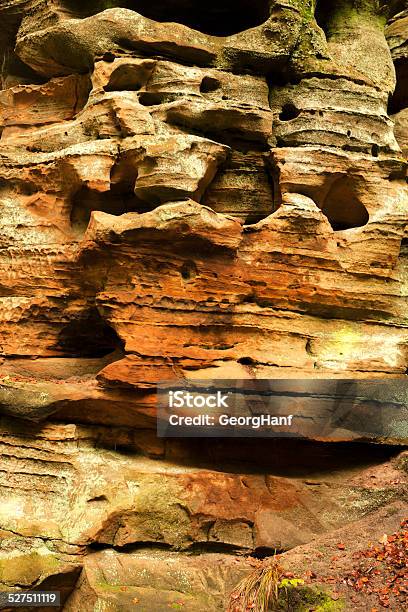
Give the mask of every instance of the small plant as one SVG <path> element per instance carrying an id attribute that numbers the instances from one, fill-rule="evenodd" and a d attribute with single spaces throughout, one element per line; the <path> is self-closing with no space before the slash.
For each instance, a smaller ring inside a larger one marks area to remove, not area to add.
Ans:
<path id="1" fill-rule="evenodd" d="M 278 590 L 282 589 L 285 593 L 286 603 L 286 607 L 288 611 L 290 608 L 290 597 L 291 589 L 295 589 L 300 586 L 304 584 L 304 580 L 295 578 L 285 578 L 280 581 L 278 586 Z"/>
<path id="2" fill-rule="evenodd" d="M 283 571 L 275 559 L 270 566 L 257 569 L 252 573 L 240 582 L 231 594 L 229 606 L 227 612 L 265 612 L 277 605 L 279 596 L 280 579 Z"/>

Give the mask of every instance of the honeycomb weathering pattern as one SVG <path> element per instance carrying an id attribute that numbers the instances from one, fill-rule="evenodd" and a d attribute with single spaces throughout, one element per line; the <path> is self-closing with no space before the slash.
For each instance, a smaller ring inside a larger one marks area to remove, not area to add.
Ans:
<path id="1" fill-rule="evenodd" d="M 404 1 L 348 0 L 166 1 L 0 0 L 0 404 L 2 416 L 0 486 L 0 587 L 59 587 L 67 610 L 132 609 L 133 598 L 150 609 L 165 610 L 181 601 L 183 610 L 224 610 L 230 589 L 251 567 L 243 557 L 236 565 L 227 553 L 291 549 L 375 511 L 384 522 L 381 506 L 400 502 L 402 476 L 389 466 L 386 494 L 367 508 L 362 501 L 372 485 L 354 484 L 352 511 L 343 509 L 350 489 L 346 481 L 313 493 L 305 482 L 267 473 L 270 443 L 209 445 L 157 441 L 155 434 L 155 385 L 159 380 L 273 378 L 404 378 L 408 367 L 407 295 L 408 5 Z M 238 460 L 255 462 L 259 474 L 249 476 L 223 467 L 232 454 Z M 149 578 L 136 583 L 133 577 L 142 567 Z M 204 552 L 188 564 L 185 550 Z M 321 509 L 331 507 L 324 519 L 316 521 Z"/>

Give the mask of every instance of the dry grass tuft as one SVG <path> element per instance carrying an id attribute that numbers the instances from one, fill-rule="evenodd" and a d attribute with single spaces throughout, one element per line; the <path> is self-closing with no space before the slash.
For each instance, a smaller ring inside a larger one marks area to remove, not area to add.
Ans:
<path id="1" fill-rule="evenodd" d="M 266 612 L 276 607 L 279 595 L 279 585 L 282 574 L 282 569 L 276 561 L 274 560 L 269 566 L 257 569 L 252 573 L 241 581 L 233 591 L 230 596 L 230 600 L 227 612 Z"/>

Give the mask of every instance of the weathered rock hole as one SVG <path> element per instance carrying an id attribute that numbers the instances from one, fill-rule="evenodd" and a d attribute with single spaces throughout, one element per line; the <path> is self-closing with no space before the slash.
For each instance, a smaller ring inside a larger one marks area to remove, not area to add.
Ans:
<path id="1" fill-rule="evenodd" d="M 159 105 L 166 101 L 170 101 L 169 100 L 165 100 L 163 94 L 158 93 L 144 92 L 139 95 L 139 102 L 144 106 L 150 106 Z M 173 96 L 176 97 L 178 96 Z"/>
<path id="2" fill-rule="evenodd" d="M 296 118 L 300 115 L 301 112 L 295 105 L 291 104 L 285 104 L 282 109 L 280 114 L 279 115 L 279 120 L 282 121 L 288 121 L 292 120 Z"/>
<path id="3" fill-rule="evenodd" d="M 388 177 L 389 181 L 402 181 L 406 180 L 406 170 L 404 166 L 401 166 L 399 169 L 391 171 Z"/>
<path id="4" fill-rule="evenodd" d="M 182 266 L 180 272 L 183 279 L 186 282 L 194 279 L 197 275 L 197 268 L 194 262 L 192 261 L 186 261 Z"/>
<path id="5" fill-rule="evenodd" d="M 256 364 L 255 360 L 250 357 L 242 357 L 237 360 L 237 361 L 239 364 L 247 366 L 253 366 Z"/>
<path id="6" fill-rule="evenodd" d="M 215 78 L 206 76 L 203 79 L 200 86 L 200 92 L 203 93 L 210 93 L 215 91 L 219 89 L 220 87 L 220 82 L 216 79 Z"/>
<path id="7" fill-rule="evenodd" d="M 270 0 L 222 0 L 208 0 L 204 5 L 197 0 L 162 0 L 154 2 L 147 0 L 90 0 L 83 2 L 76 0 L 61 0 L 61 7 L 75 16 L 84 17 L 98 13 L 110 8 L 125 8 L 135 11 L 148 18 L 160 22 L 176 22 L 210 35 L 217 36 L 228 36 L 257 26 L 265 22 L 270 17 Z"/>
<path id="8" fill-rule="evenodd" d="M 373 157 L 378 157 L 379 155 L 380 149 L 378 145 L 377 144 L 373 144 L 371 148 L 371 153 Z"/>
<path id="9" fill-rule="evenodd" d="M 145 212 L 149 209 L 144 202 L 135 195 L 134 190 L 137 177 L 137 169 L 132 165 L 131 160 L 124 159 L 113 167 L 111 174 L 111 187 L 109 191 L 102 192 L 92 189 L 85 185 L 80 188 L 73 198 L 70 218 L 72 230 L 77 234 L 81 235 L 86 231 L 93 211 L 100 211 L 117 216 L 129 212 Z"/>
<path id="10" fill-rule="evenodd" d="M 322 207 L 322 211 L 327 217 L 332 227 L 336 231 L 340 231 L 364 226 L 368 223 L 369 219 L 368 211 L 356 196 L 352 186 L 347 178 L 339 178 L 334 183 L 330 189 L 325 199 Z"/>
<path id="11" fill-rule="evenodd" d="M 147 82 L 152 72 L 152 65 L 146 62 L 146 64 L 137 65 L 127 64 L 121 65 L 114 69 L 109 79 L 108 83 L 104 88 L 105 91 L 139 91 Z"/>
<path id="12" fill-rule="evenodd" d="M 105 92 L 114 91 L 138 91 L 142 88 L 142 83 L 136 81 L 128 80 L 127 79 L 126 83 L 119 83 L 115 82 L 111 83 L 104 87 Z"/>
<path id="13" fill-rule="evenodd" d="M 114 62 L 115 58 L 115 56 L 114 54 L 110 52 L 105 52 L 102 57 L 103 61 L 110 63 Z"/>
<path id="14" fill-rule="evenodd" d="M 57 346 L 65 356 L 76 357 L 101 358 L 117 351 L 123 354 L 124 344 L 112 327 L 111 327 L 104 321 L 96 308 L 92 308 L 77 318 L 66 325 L 59 333 Z"/>
<path id="15" fill-rule="evenodd" d="M 87 228 L 93 211 L 102 211 L 110 214 L 119 215 L 124 213 L 125 209 L 122 200 L 110 197 L 107 193 L 101 193 L 86 186 L 82 186 L 74 196 L 70 215 L 71 226 L 74 232 L 78 234 L 83 234 Z"/>

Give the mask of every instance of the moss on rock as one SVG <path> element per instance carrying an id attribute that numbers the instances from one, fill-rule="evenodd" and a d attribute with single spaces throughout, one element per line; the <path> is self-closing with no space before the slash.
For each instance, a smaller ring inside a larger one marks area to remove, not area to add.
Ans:
<path id="1" fill-rule="evenodd" d="M 29 586 L 42 577 L 52 574 L 57 573 L 61 565 L 61 561 L 55 555 L 49 554 L 42 554 L 35 551 L 26 554 L 22 554 L 11 556 L 7 556 L 0 559 L 0 582 L 6 585 L 14 585 L 16 584 Z"/>
<path id="2" fill-rule="evenodd" d="M 309 587 L 302 587 L 288 586 L 281 590 L 281 594 L 279 598 L 277 611 L 290 610 L 293 612 L 308 612 L 312 610 L 315 612 L 340 612 L 345 609 L 345 605 L 344 600 L 335 600 L 327 593 L 320 589 Z"/>

